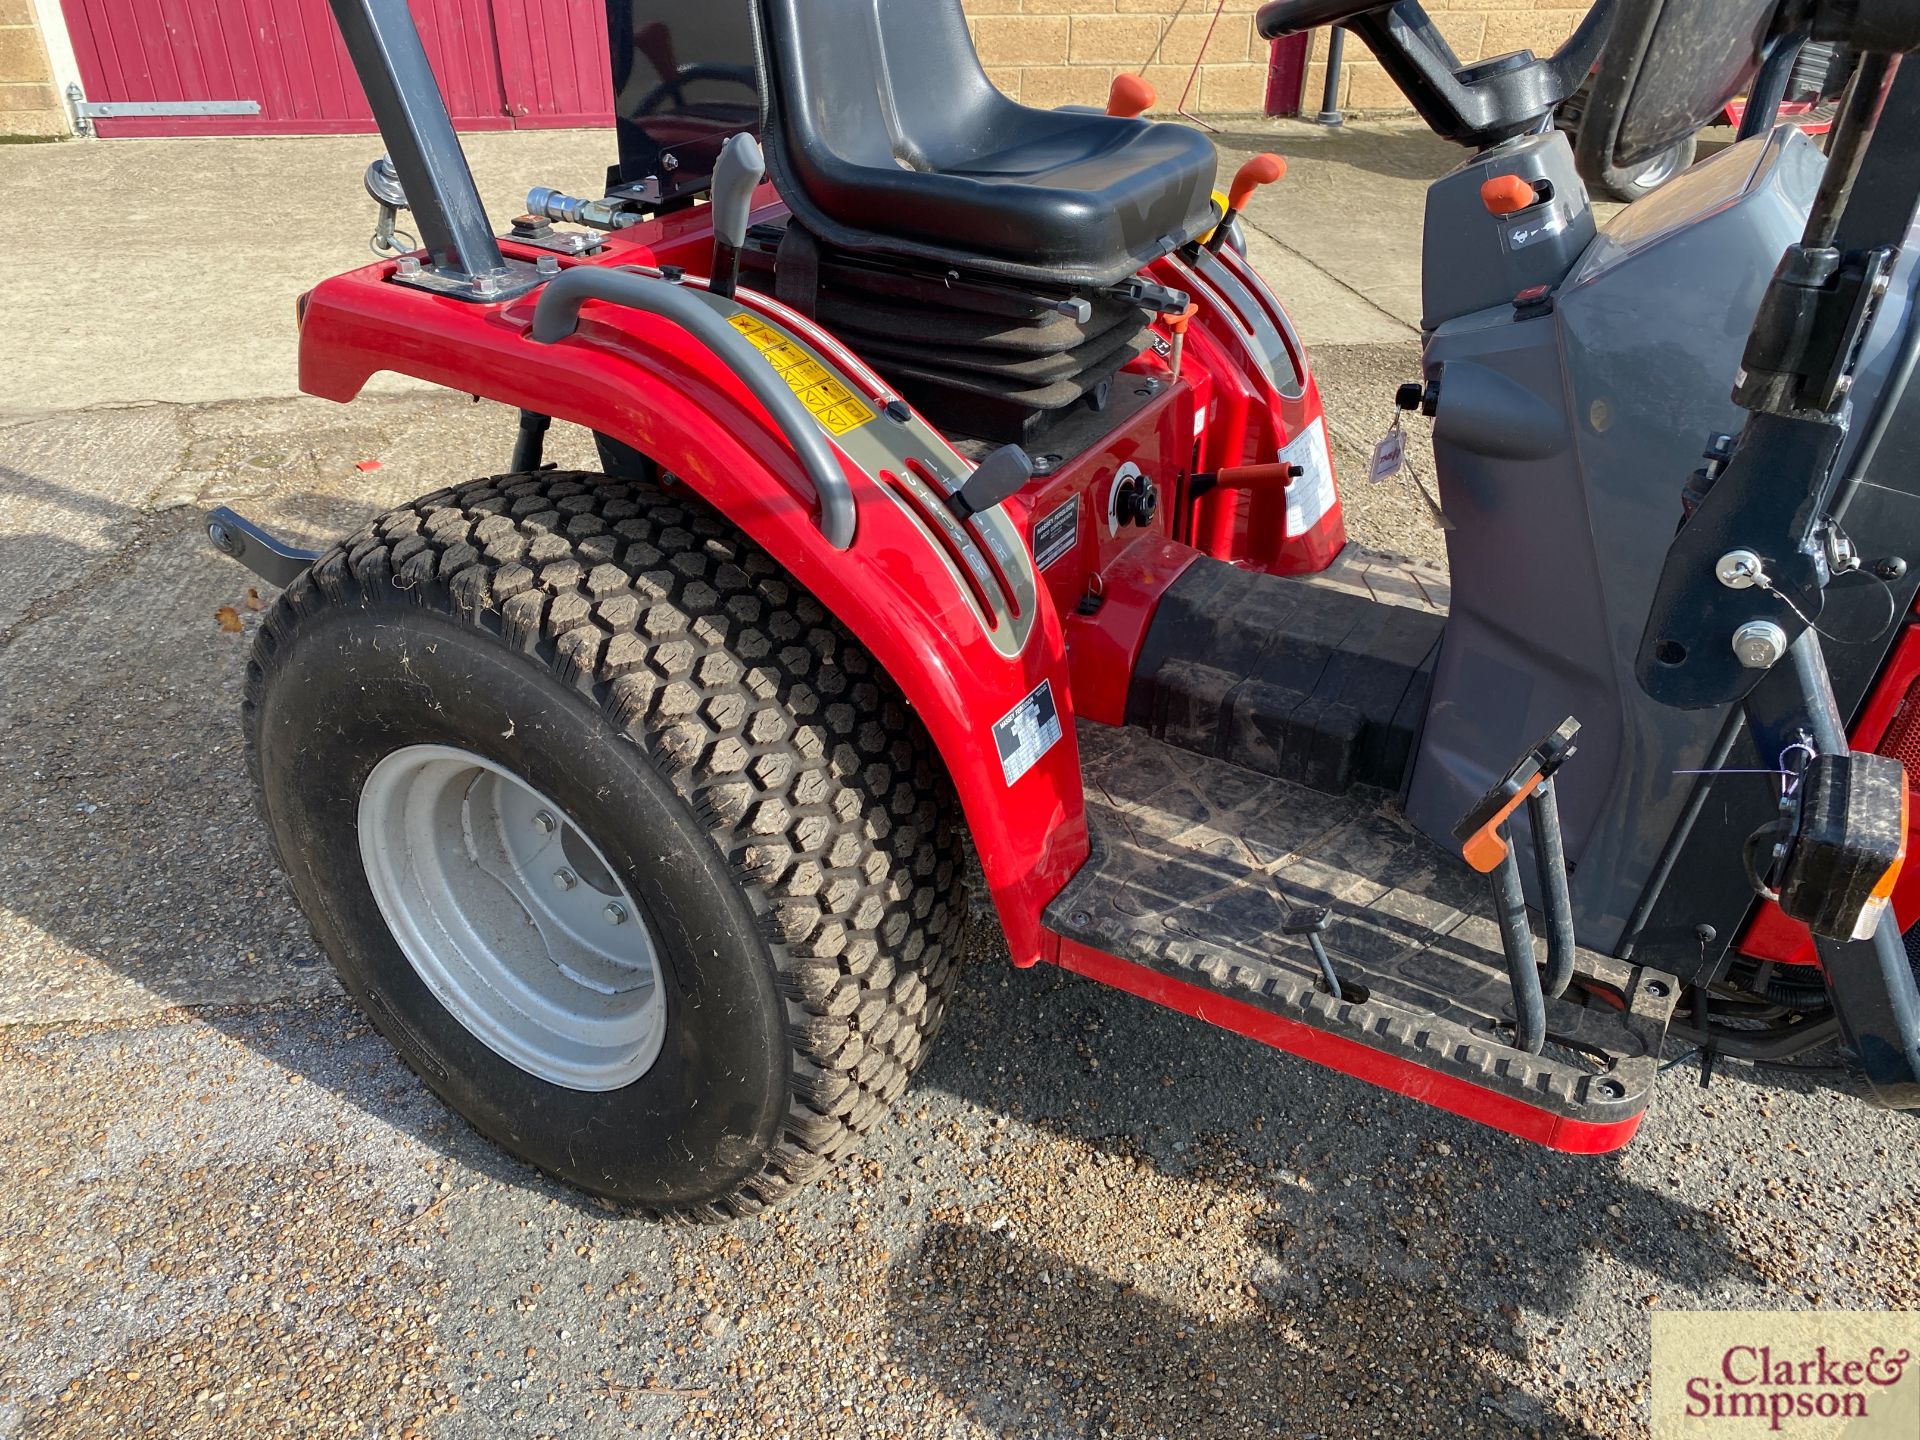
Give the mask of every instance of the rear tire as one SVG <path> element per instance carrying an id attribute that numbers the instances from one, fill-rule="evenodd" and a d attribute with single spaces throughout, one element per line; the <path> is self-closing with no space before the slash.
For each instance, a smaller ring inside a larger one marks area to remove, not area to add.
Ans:
<path id="1" fill-rule="evenodd" d="M 900 1093 L 941 1025 L 966 911 L 955 809 L 929 743 L 871 657 L 769 559 L 712 512 L 643 483 L 553 472 L 481 480 L 392 511 L 322 557 L 273 607 L 257 639 L 244 708 L 251 764 L 275 848 L 318 938 L 374 1024 L 444 1100 L 506 1149 L 574 1186 L 650 1212 L 713 1220 L 762 1208 L 848 1150 Z M 465 753 L 558 809 L 600 856 L 649 929 L 664 1011 L 665 1040 L 639 1076 L 614 1088 L 576 1089 L 532 1073 L 441 1001 L 445 974 L 411 960 L 376 898 L 361 851 L 361 800 L 376 766 L 410 746 Z"/>

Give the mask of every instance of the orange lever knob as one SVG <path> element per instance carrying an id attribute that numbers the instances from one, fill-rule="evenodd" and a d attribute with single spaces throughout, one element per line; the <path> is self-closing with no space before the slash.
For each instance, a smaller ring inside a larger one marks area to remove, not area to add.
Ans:
<path id="1" fill-rule="evenodd" d="M 1106 113 L 1110 116 L 1122 118 L 1135 118 L 1153 107 L 1157 100 L 1157 93 L 1154 87 L 1142 77 L 1124 73 L 1117 76 L 1112 83 Z"/>
<path id="2" fill-rule="evenodd" d="M 1170 333 L 1174 335 L 1183 336 L 1198 313 L 1199 308 L 1196 302 L 1190 302 L 1184 310 L 1167 318 L 1167 323 Z"/>
<path id="3" fill-rule="evenodd" d="M 1230 207 L 1237 212 L 1243 209 L 1255 190 L 1267 184 L 1274 183 L 1284 176 L 1287 168 L 1285 160 L 1277 154 L 1262 153 L 1246 161 L 1236 173 L 1229 189 L 1228 196 Z"/>
<path id="4" fill-rule="evenodd" d="M 1539 197 L 1531 184 L 1517 175 L 1507 174 L 1492 176 L 1481 184 L 1480 195 L 1487 210 L 1496 216 L 1516 213 L 1538 203 Z"/>
<path id="5" fill-rule="evenodd" d="M 1217 487 L 1223 489 L 1253 489 L 1269 485 L 1288 486 L 1297 476 L 1298 466 L 1290 463 L 1264 463 L 1224 468 L 1217 473 Z"/>

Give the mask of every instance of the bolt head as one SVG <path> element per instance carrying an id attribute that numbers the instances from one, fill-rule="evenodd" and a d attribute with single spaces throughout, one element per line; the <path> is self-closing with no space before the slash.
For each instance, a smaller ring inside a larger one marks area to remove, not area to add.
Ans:
<path id="1" fill-rule="evenodd" d="M 545 254 L 536 259 L 536 272 L 543 276 L 551 276 L 556 275 L 561 271 L 557 255 Z"/>
<path id="2" fill-rule="evenodd" d="M 578 882 L 577 876 L 570 869 L 562 868 L 554 872 L 553 879 L 557 888 L 563 891 L 570 891 L 576 887 Z"/>
<path id="3" fill-rule="evenodd" d="M 625 907 L 618 902 L 611 902 L 604 907 L 603 914 L 608 924 L 617 926 L 624 923 L 628 917 L 628 913 Z"/>
<path id="4" fill-rule="evenodd" d="M 543 834 L 552 834 L 557 828 L 557 822 L 551 812 L 542 811 L 533 816 L 532 825 Z"/>
<path id="5" fill-rule="evenodd" d="M 1756 669 L 1769 669 L 1787 654 L 1788 640 L 1780 626 L 1769 620 L 1757 620 L 1744 623 L 1735 631 L 1732 642 L 1735 655 L 1744 667 Z"/>
<path id="6" fill-rule="evenodd" d="M 400 256 L 396 263 L 397 273 L 410 276 L 419 274 L 421 268 L 421 262 L 417 256 L 409 255 Z"/>

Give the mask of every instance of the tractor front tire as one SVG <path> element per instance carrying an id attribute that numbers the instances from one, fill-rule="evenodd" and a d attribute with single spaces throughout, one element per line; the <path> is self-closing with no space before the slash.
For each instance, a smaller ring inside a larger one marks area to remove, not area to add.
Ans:
<path id="1" fill-rule="evenodd" d="M 961 840 L 947 783 L 924 733 L 871 657 L 774 563 L 709 508 L 644 483 L 549 471 L 484 479 L 393 510 L 323 556 L 273 606 L 257 636 L 244 709 L 251 767 L 278 859 L 343 984 L 408 1064 L 453 1108 L 512 1153 L 573 1186 L 649 1213 L 712 1220 L 759 1210 L 847 1151 L 901 1092 L 941 1025 L 965 916 Z"/>

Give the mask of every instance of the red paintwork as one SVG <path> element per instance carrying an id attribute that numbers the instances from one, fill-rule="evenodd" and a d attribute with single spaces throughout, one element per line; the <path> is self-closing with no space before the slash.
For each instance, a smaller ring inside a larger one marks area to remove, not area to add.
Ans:
<path id="1" fill-rule="evenodd" d="M 1297 1055 L 1437 1108 L 1567 1153 L 1603 1154 L 1625 1146 L 1637 1131 L 1642 1114 L 1607 1125 L 1569 1119 L 1328 1032 L 1080 945 L 1069 938 L 1048 936 L 1060 946 L 1054 959 L 1061 967 L 1236 1033 Z"/>
<path id="2" fill-rule="evenodd" d="M 669 322 L 621 307 L 589 303 L 576 336 L 548 347 L 527 336 L 536 298 L 483 307 L 388 283 L 393 267 L 382 262 L 327 281 L 303 298 L 300 385 L 313 394 L 345 402 L 378 370 L 391 370 L 593 428 L 646 453 L 739 524 L 869 648 L 908 698 L 947 763 L 1017 966 L 1052 958 L 1065 967 L 1407 1095 L 1560 1149 L 1596 1153 L 1625 1144 L 1638 1119 L 1604 1127 L 1575 1122 L 1066 941 L 1044 930 L 1040 914 L 1089 853 L 1073 716 L 1119 724 L 1141 640 L 1161 594 L 1198 553 L 1171 532 L 1206 532 L 1223 557 L 1244 565 L 1296 571 L 1327 563 L 1345 539 L 1337 506 L 1307 535 L 1284 535 L 1284 498 L 1189 517 L 1181 504 L 1191 471 L 1262 461 L 1321 413 L 1312 380 L 1293 401 L 1275 394 L 1202 288 L 1179 379 L 1156 354 L 1143 357 L 1117 383 L 1159 381 L 1158 391 L 1103 441 L 1008 501 L 1008 511 L 1029 538 L 1034 521 L 1077 493 L 1083 507 L 1077 545 L 1045 571 L 1034 633 L 1021 656 L 1009 660 L 994 650 L 945 567 L 930 562 L 928 538 L 843 455 L 859 509 L 852 549 L 833 551 L 816 532 L 812 488 L 785 440 L 734 375 Z M 672 264 L 703 273 L 712 240 L 705 209 L 692 209 L 624 231 L 588 264 Z M 1051 683 L 1066 733 L 1013 787 L 1006 786 L 989 728 L 1042 681 Z M 1162 514 L 1151 529 L 1106 534 L 1107 498 L 1118 468 L 1131 461 L 1163 488 Z M 740 301 L 810 340 L 876 402 L 892 391 L 828 333 L 770 298 L 742 290 Z M 1105 597 L 1092 616 L 1078 613 L 1089 589 Z M 769 187 L 759 196 L 763 216 L 779 204 Z M 1262 295 L 1265 287 L 1236 259 L 1245 281 Z"/>
<path id="3" fill-rule="evenodd" d="M 86 96 L 93 101 L 255 100 L 262 106 L 259 116 L 130 118 L 95 122 L 102 137 L 372 133 L 375 127 L 326 0 L 159 0 L 149 5 L 123 0 L 62 0 Z M 472 130 L 611 124 L 612 101 L 605 12 L 598 0 L 413 0 L 411 8 L 455 125 Z"/>
<path id="4" fill-rule="evenodd" d="M 1907 625 L 1849 735 L 1852 748 L 1890 754 L 1881 747 L 1895 737 L 1894 723 L 1920 679 L 1920 624 Z M 1818 959 L 1812 936 L 1805 926 L 1785 916 L 1773 902 L 1762 902 L 1739 946 L 1741 955 L 1792 965 L 1818 965 Z M 1920 798 L 1920 782 L 1912 756 L 1901 755 L 1907 763 L 1908 801 L 1908 862 L 1897 879 L 1891 901 L 1897 924 L 1903 932 L 1920 919 Z"/>
<path id="5" fill-rule="evenodd" d="M 783 438 L 733 375 L 667 321 L 613 306 L 589 304 L 577 336 L 548 347 L 527 338 L 533 297 L 500 307 L 476 306 L 385 282 L 392 267 L 378 263 L 325 282 L 307 296 L 301 333 L 301 388 L 328 399 L 349 400 L 375 370 L 393 370 L 518 407 L 533 408 L 616 437 L 654 458 L 733 519 L 857 635 L 905 693 L 949 767 L 1015 959 L 1031 964 L 1041 953 L 1040 911 L 1084 860 L 1088 845 L 1073 727 L 1072 693 L 1058 618 L 1046 601 L 1024 654 L 1010 662 L 991 647 L 943 567 L 929 563 L 925 538 L 862 471 L 846 466 L 858 500 L 860 536 L 851 551 L 833 551 L 814 528 L 811 487 Z M 989 727 L 1043 680 L 1051 681 L 1066 734 L 1011 790 L 1003 778 Z M 609 246 L 599 262 L 703 264 L 708 235 L 696 211 L 637 229 Z M 742 291 L 742 300 L 777 318 L 783 307 Z"/>
<path id="6" fill-rule="evenodd" d="M 1193 420 L 1192 391 L 1185 385 L 1168 383 L 1163 370 L 1155 374 L 1123 373 L 1115 379 L 1115 392 L 1152 386 L 1157 393 L 1108 437 L 1026 487 L 1009 508 L 1021 530 L 1030 537 L 1033 525 L 1079 497 L 1077 540 L 1072 548 L 1040 572 L 1061 616 L 1072 614 L 1090 591 L 1106 592 L 1115 587 L 1111 570 L 1121 555 L 1140 542 L 1169 534 L 1171 508 L 1165 490 L 1185 477 Z M 1133 465 L 1162 491 L 1162 505 L 1150 530 L 1126 524 L 1111 532 L 1106 521 L 1123 467 Z M 1120 403 L 1138 402 L 1137 394 Z"/>
<path id="7" fill-rule="evenodd" d="M 1725 123 L 1737 129 L 1742 123 L 1748 106 L 1744 97 L 1728 102 L 1723 111 Z M 1780 106 L 1778 114 L 1780 119 L 1791 120 L 1799 116 L 1804 116 L 1815 109 L 1815 105 L 1809 102 L 1786 102 Z M 1828 116 L 1820 119 L 1800 122 L 1796 127 L 1811 136 L 1824 135 L 1832 129 L 1832 117 Z"/>
<path id="8" fill-rule="evenodd" d="M 1114 727 L 1125 723 L 1127 694 L 1146 632 L 1163 592 L 1200 556 L 1192 547 L 1153 532 L 1120 553 L 1103 574 L 1104 598 L 1092 615 L 1082 615 L 1078 606 L 1062 610 L 1073 680 L 1076 711 L 1085 719 Z"/>
<path id="9" fill-rule="evenodd" d="M 1303 377 L 1302 394 L 1289 398 L 1276 392 L 1247 350 L 1247 344 L 1220 297 L 1200 272 L 1170 259 L 1154 267 L 1160 283 L 1192 293 L 1201 308 L 1186 331 L 1183 366 L 1205 372 L 1211 382 L 1198 413 L 1206 423 L 1197 432 L 1192 469 L 1205 472 L 1274 461 L 1286 443 L 1323 416 L 1322 402 L 1303 349 L 1286 313 L 1247 261 L 1230 247 L 1221 248 L 1219 259 L 1266 308 L 1268 317 L 1288 345 L 1296 371 Z M 1204 553 L 1245 566 L 1281 574 L 1309 574 L 1327 568 L 1347 542 L 1339 500 L 1305 534 L 1288 535 L 1285 491 L 1275 488 L 1263 493 L 1214 490 L 1183 511 L 1190 517 L 1182 537 Z"/>

